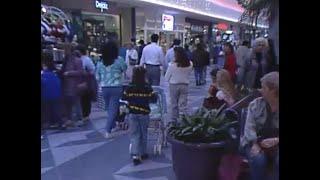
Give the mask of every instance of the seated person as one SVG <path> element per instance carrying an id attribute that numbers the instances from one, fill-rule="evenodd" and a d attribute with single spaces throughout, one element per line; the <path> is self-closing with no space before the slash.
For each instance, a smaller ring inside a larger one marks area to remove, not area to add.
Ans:
<path id="1" fill-rule="evenodd" d="M 266 174 L 269 165 L 271 161 L 273 166 L 272 170 L 275 177 L 272 179 L 279 180 L 278 174 L 279 170 L 278 162 L 279 154 L 278 148 L 279 140 L 278 132 L 279 128 L 279 72 L 271 72 L 262 77 L 261 80 L 262 87 L 261 91 L 262 97 L 257 98 L 251 102 L 249 106 L 245 125 L 244 130 L 244 134 L 241 138 L 241 147 L 245 150 L 247 158 L 248 158 L 251 171 L 251 176 L 252 180 L 264 180 L 267 178 Z"/>
<path id="2" fill-rule="evenodd" d="M 217 109 L 222 106 L 225 102 L 224 101 L 217 98 L 216 96 L 218 91 L 216 79 L 217 79 L 216 77 L 218 70 L 219 69 L 213 69 L 210 73 L 212 80 L 212 84 L 210 86 L 209 91 L 208 89 L 209 96 L 207 99 L 206 97 L 203 103 L 203 107 L 207 108 L 208 109 Z"/>
<path id="3" fill-rule="evenodd" d="M 217 87 L 219 91 L 216 93 L 216 97 L 221 100 L 225 101 L 225 104 L 226 102 L 228 107 L 229 107 L 234 104 L 237 100 L 238 94 L 236 90 L 235 86 L 228 71 L 224 69 L 222 69 L 217 72 Z"/>

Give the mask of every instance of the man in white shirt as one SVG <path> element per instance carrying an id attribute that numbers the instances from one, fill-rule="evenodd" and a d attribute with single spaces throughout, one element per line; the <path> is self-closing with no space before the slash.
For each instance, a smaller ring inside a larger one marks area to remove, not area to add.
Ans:
<path id="1" fill-rule="evenodd" d="M 166 65 L 165 63 L 166 68 L 165 66 L 165 71 L 167 70 L 168 66 L 168 65 L 170 62 L 174 62 L 175 57 L 174 54 L 174 48 L 180 46 L 181 42 L 182 41 L 178 39 L 174 39 L 173 44 L 173 45 L 167 52 L 165 57 Z"/>
<path id="2" fill-rule="evenodd" d="M 77 48 L 81 54 L 81 57 L 83 68 L 87 73 L 91 73 L 89 74 L 94 77 L 95 71 L 95 66 L 93 62 L 89 56 L 87 54 L 87 48 L 83 45 L 78 45 Z M 88 121 L 91 113 L 91 106 L 92 96 L 90 86 L 89 88 L 81 97 L 81 103 L 82 109 L 83 121 Z"/>
<path id="3" fill-rule="evenodd" d="M 128 67 L 126 73 L 126 77 L 127 79 L 131 79 L 132 77 L 132 71 L 134 66 L 137 65 L 138 59 L 138 54 L 132 43 L 128 43 L 127 47 L 126 56 L 125 60 Z"/>
<path id="4" fill-rule="evenodd" d="M 155 86 L 159 86 L 160 84 L 160 79 L 161 73 L 160 66 L 163 66 L 164 64 L 164 54 L 161 47 L 157 45 L 157 44 L 159 37 L 157 34 L 153 34 L 151 37 L 151 41 L 152 43 L 148 45 L 143 49 L 142 56 L 140 61 L 140 65 L 145 65 L 146 67 L 146 75 L 150 84 Z"/>

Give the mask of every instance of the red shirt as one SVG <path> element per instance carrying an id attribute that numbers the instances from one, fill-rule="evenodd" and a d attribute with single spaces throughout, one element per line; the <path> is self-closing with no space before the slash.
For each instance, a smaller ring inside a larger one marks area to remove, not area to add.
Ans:
<path id="1" fill-rule="evenodd" d="M 236 76 L 236 58 L 234 54 L 230 54 L 226 55 L 225 63 L 224 65 L 224 69 L 225 69 L 230 73 L 232 80 L 235 80 Z"/>

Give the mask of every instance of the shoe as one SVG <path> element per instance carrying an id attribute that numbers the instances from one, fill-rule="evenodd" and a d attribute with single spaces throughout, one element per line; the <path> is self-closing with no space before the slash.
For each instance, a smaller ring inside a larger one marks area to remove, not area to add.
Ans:
<path id="1" fill-rule="evenodd" d="M 133 162 L 134 166 L 141 164 L 141 159 L 137 156 L 133 156 Z"/>
<path id="2" fill-rule="evenodd" d="M 54 129 L 59 128 L 59 125 L 58 124 L 54 124 L 49 126 L 50 129 Z"/>
<path id="3" fill-rule="evenodd" d="M 74 124 L 78 127 L 81 127 L 85 125 L 84 121 L 82 120 L 78 121 Z"/>
<path id="4" fill-rule="evenodd" d="M 114 134 L 110 133 L 106 132 L 108 133 L 105 133 L 105 138 L 108 139 L 114 138 Z"/>
<path id="5" fill-rule="evenodd" d="M 117 125 L 116 127 L 111 130 L 112 134 L 114 132 L 116 132 L 120 130 L 122 129 Z"/>
<path id="6" fill-rule="evenodd" d="M 85 122 L 88 122 L 90 119 L 88 115 L 86 118 L 85 116 L 82 120 Z"/>
<path id="7" fill-rule="evenodd" d="M 68 120 L 61 126 L 66 127 L 73 127 L 74 126 L 74 122 L 70 121 L 72 120 Z"/>
<path id="8" fill-rule="evenodd" d="M 44 138 L 43 134 L 42 136 L 41 134 L 41 140 L 45 139 Z"/>
<path id="9" fill-rule="evenodd" d="M 145 160 L 149 158 L 149 155 L 147 154 L 143 154 L 141 157 L 142 160 Z"/>

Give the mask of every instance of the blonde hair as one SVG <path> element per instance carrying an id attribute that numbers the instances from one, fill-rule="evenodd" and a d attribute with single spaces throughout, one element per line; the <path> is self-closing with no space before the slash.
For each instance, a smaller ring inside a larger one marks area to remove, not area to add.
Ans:
<path id="1" fill-rule="evenodd" d="M 232 81 L 230 74 L 227 70 L 223 69 L 222 69 L 217 72 L 216 81 L 218 89 L 222 91 L 227 95 L 233 98 L 234 99 L 236 99 L 236 90 Z"/>
<path id="2" fill-rule="evenodd" d="M 258 37 L 260 38 L 255 39 L 253 43 L 253 44 L 254 49 L 256 47 L 260 44 L 263 44 L 266 49 L 269 45 L 268 42 L 268 40 L 262 37 Z"/>

